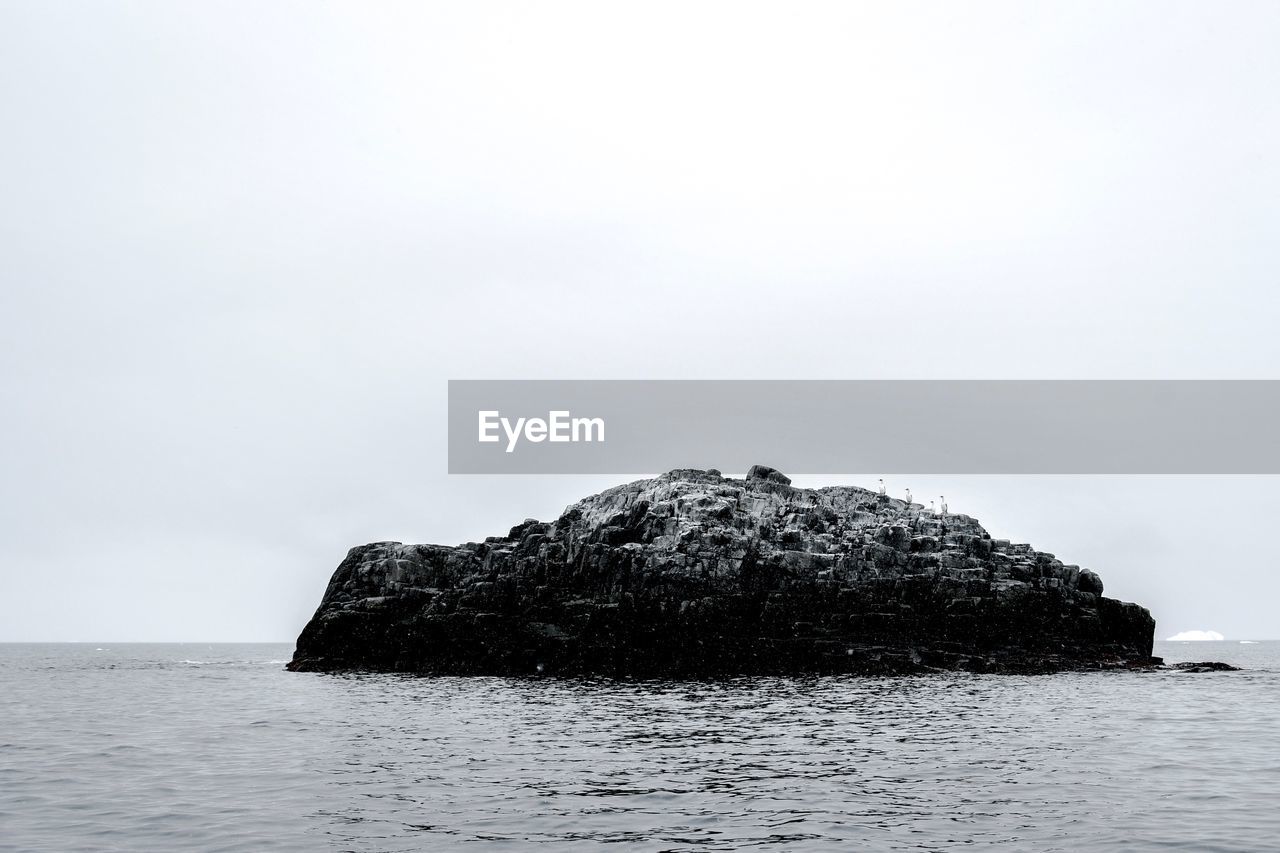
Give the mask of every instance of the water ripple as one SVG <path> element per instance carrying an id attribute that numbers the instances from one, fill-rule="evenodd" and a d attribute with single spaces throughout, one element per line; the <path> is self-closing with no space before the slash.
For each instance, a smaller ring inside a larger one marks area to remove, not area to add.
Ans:
<path id="1" fill-rule="evenodd" d="M 1255 666 L 1247 672 L 1194 675 L 1106 673 L 1036 677 L 961 675 L 909 678 L 757 678 L 665 683 L 295 674 L 280 671 L 287 646 L 0 646 L 0 850 L 406 851 L 428 849 L 591 849 L 617 842 L 642 850 L 1196 850 L 1280 850 L 1275 794 L 1280 788 L 1280 643 L 1235 647 Z"/>

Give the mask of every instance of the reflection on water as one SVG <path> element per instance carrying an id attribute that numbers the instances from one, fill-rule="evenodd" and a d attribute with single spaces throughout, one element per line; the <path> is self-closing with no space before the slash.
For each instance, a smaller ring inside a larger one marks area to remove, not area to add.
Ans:
<path id="1" fill-rule="evenodd" d="M 646 683 L 290 674 L 281 670 L 288 646 L 0 646 L 0 850 L 405 850 L 533 846 L 593 849 L 603 842 L 629 842 L 643 850 L 723 849 L 1006 850 L 1156 849 L 1180 844 L 1195 850 L 1280 850 L 1275 795 L 1280 783 L 1280 643 L 1179 645 L 1160 644 L 1169 659 L 1213 657 L 1252 667 L 1247 672 L 1194 675 L 1109 673 L 1028 677 L 962 675 L 888 679 L 740 679 L 714 683 Z"/>

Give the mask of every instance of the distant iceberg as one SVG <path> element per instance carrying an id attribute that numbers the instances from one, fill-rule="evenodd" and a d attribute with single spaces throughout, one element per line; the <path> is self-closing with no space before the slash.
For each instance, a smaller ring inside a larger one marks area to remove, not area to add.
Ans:
<path id="1" fill-rule="evenodd" d="M 1180 641 L 1222 641 L 1226 638 L 1220 633 L 1215 631 L 1193 630 L 1180 632 L 1171 637 L 1167 638 L 1167 641 L 1175 642 Z"/>

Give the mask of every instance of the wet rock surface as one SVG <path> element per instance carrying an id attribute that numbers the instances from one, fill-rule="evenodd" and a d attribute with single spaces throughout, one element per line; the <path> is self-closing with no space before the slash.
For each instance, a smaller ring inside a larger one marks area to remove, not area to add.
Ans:
<path id="1" fill-rule="evenodd" d="M 1241 668 L 1221 662 L 1204 661 L 1206 662 L 1183 662 L 1166 665 L 1165 668 L 1173 670 L 1194 673 L 1216 672 L 1223 671 L 1240 671 Z"/>
<path id="2" fill-rule="evenodd" d="M 1146 608 L 1104 597 L 1099 575 L 1022 544 L 991 538 L 976 520 L 964 515 L 935 515 L 915 505 L 854 487 L 793 488 L 785 474 L 756 465 L 745 480 L 726 478 L 715 471 L 681 470 L 609 489 L 572 505 L 555 521 L 526 520 L 503 535 L 454 547 L 379 542 L 353 548 L 336 569 L 319 608 L 299 638 L 290 669 L 400 671 L 437 674 L 552 674 L 627 677 L 708 677 L 743 674 L 818 673 L 900 674 L 947 670 L 1024 673 L 1156 665 L 1151 657 L 1154 623 Z"/>

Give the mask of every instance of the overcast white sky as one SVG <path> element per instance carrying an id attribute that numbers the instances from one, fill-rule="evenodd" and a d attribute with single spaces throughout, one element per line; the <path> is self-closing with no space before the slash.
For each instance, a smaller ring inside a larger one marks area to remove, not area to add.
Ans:
<path id="1" fill-rule="evenodd" d="M 0 640 L 292 640 L 348 546 L 379 539 L 452 543 L 501 532 L 525 516 L 548 517 L 615 478 L 446 476 L 445 385 L 447 378 L 1277 378 L 1280 200 L 1280 5 L 1272 3 L 681 3 L 77 2 L 0 0 L 0 587 Z M 1151 606 L 1162 636 L 1199 627 L 1237 638 L 1280 638 L 1274 478 L 911 478 L 917 497 L 940 493 L 993 530 L 1100 571 L 1110 593 Z"/>

